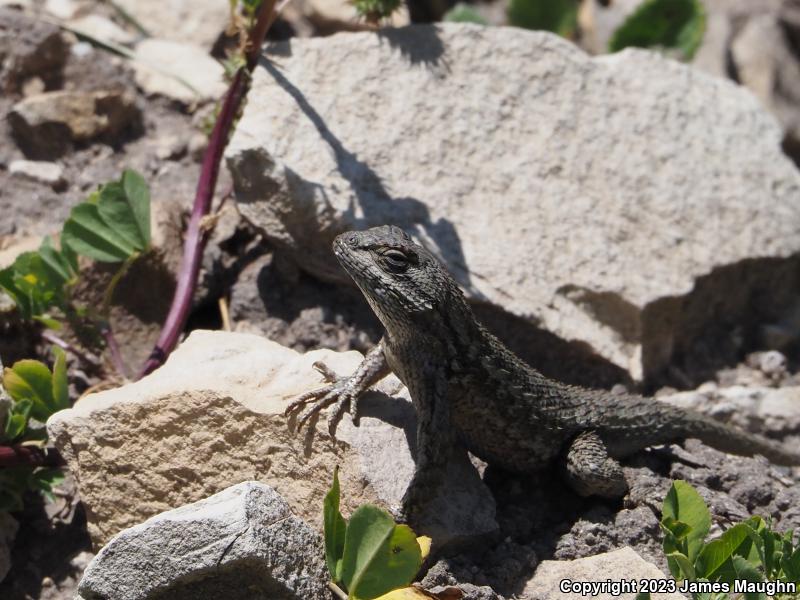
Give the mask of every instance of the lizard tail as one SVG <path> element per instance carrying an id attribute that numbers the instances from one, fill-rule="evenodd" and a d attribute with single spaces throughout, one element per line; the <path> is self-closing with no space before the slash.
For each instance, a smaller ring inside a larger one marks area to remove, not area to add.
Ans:
<path id="1" fill-rule="evenodd" d="M 689 422 L 685 423 L 686 437 L 694 437 L 714 448 L 732 454 L 743 456 L 762 455 L 774 464 L 789 466 L 800 465 L 800 453 L 790 451 L 778 443 L 760 436 L 743 431 L 704 416 L 700 418 L 695 417 Z"/>

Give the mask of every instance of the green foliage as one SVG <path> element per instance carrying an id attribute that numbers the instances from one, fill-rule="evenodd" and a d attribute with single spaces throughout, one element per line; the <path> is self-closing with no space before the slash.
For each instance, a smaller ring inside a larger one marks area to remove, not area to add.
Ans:
<path id="1" fill-rule="evenodd" d="M 756 515 L 729 528 L 714 540 L 704 540 L 710 528 L 710 514 L 703 500 L 689 484 L 683 481 L 675 481 L 665 499 L 662 510 L 661 528 L 664 533 L 663 547 L 671 572 L 676 579 L 700 582 L 716 582 L 728 584 L 731 595 L 724 593 L 713 594 L 693 593 L 695 600 L 733 598 L 734 581 L 762 582 L 769 581 L 800 584 L 800 545 L 794 546 L 792 531 L 782 534 L 772 531 L 771 524 Z M 741 596 L 747 600 L 763 600 L 764 594 L 747 592 Z"/>
<path id="2" fill-rule="evenodd" d="M 354 512 L 347 526 L 341 570 L 341 580 L 347 588 L 351 597 L 366 600 L 377 597 L 391 590 L 409 585 L 421 565 L 421 551 L 414 532 L 406 525 L 396 525 L 391 517 L 386 511 L 371 505 L 363 505 Z"/>
<path id="3" fill-rule="evenodd" d="M 692 564 L 695 560 L 701 547 L 702 543 L 710 528 L 711 521 L 710 514 L 703 499 L 687 482 L 677 481 L 673 483 L 664 501 L 661 526 L 665 534 L 664 547 L 671 573 L 677 577 L 680 570 L 680 564 Z"/>
<path id="4" fill-rule="evenodd" d="M 334 581 L 341 581 L 341 559 L 344 553 L 345 535 L 347 524 L 339 510 L 340 498 L 340 491 L 337 466 L 334 471 L 333 484 L 327 495 L 325 496 L 323 510 L 326 558 L 326 563 Z"/>
<path id="5" fill-rule="evenodd" d="M 64 224 L 62 235 L 62 245 L 68 247 L 76 253 L 103 262 L 122 262 L 148 250 L 150 243 L 150 199 L 148 187 L 141 175 L 127 169 L 119 181 L 111 182 L 103 186 L 83 202 L 72 209 L 69 219 Z"/>
<path id="6" fill-rule="evenodd" d="M 24 253 L 18 256 L 12 265 L 0 271 L 0 285 L 11 297 L 18 307 L 22 316 L 28 320 L 38 318 L 42 320 L 50 319 L 46 312 L 52 308 L 63 309 L 67 300 L 66 286 L 74 282 L 78 272 L 77 259 L 69 249 L 57 250 L 53 247 L 50 237 L 45 237 L 38 251 Z M 47 325 L 56 324 L 52 320 Z"/>
<path id="7" fill-rule="evenodd" d="M 359 15 L 368 21 L 373 22 L 377 22 L 383 19 L 389 18 L 393 12 L 397 10 L 402 4 L 402 0 L 353 0 L 352 3 Z"/>
<path id="8" fill-rule="evenodd" d="M 17 466 L 4 468 L 0 472 L 0 511 L 15 511 L 22 510 L 24 506 L 22 500 L 24 493 L 29 490 L 39 491 L 42 495 L 50 501 L 54 500 L 53 489 L 64 481 L 64 475 L 61 469 L 53 468 Z"/>
<path id="9" fill-rule="evenodd" d="M 39 321 L 49 328 L 59 329 L 62 323 L 50 314 L 51 309 L 66 313 L 70 303 L 70 288 L 77 282 L 79 273 L 78 254 L 100 261 L 109 262 L 131 261 L 149 248 L 151 239 L 150 226 L 150 195 L 144 179 L 134 171 L 125 171 L 120 180 L 106 184 L 73 209 L 69 219 L 65 222 L 61 236 L 61 248 L 56 250 L 50 237 L 45 237 L 39 249 L 19 255 L 11 266 L 0 270 L 0 287 L 14 300 L 23 319 Z"/>
<path id="10" fill-rule="evenodd" d="M 488 25 L 488 23 L 471 5 L 463 3 L 459 3 L 454 6 L 444 15 L 443 20 L 451 22 L 472 23 L 483 25 Z"/>
<path id="11" fill-rule="evenodd" d="M 568 38 L 574 37 L 577 27 L 578 0 L 511 0 L 508 10 L 508 17 L 510 24 L 527 29 L 551 31 Z"/>
<path id="12" fill-rule="evenodd" d="M 4 369 L 2 383 L 12 401 L 5 418 L 0 420 L 5 422 L 0 435 L 0 443 L 40 446 L 46 442 L 46 431 L 43 425 L 52 414 L 70 406 L 66 368 L 66 356 L 60 348 L 53 347 L 55 359 L 52 373 L 42 362 L 31 360 L 20 360 L 10 368 Z M 52 489 L 64 479 L 60 469 L 25 466 L 0 468 L 0 510 L 20 510 L 22 506 L 22 495 L 28 490 L 38 491 L 52 501 Z M 37 426 L 32 425 L 31 418 L 38 422 Z"/>
<path id="13" fill-rule="evenodd" d="M 614 52 L 627 47 L 658 48 L 677 51 L 683 60 L 690 60 L 700 46 L 705 30 L 706 15 L 700 0 L 646 0 L 615 32 L 609 44 L 609 51 Z"/>
<path id="14" fill-rule="evenodd" d="M 14 403 L 27 402 L 31 404 L 29 416 L 43 423 L 54 413 L 70 406 L 68 394 L 65 360 L 65 356 L 62 350 L 58 348 L 54 348 L 56 355 L 53 372 L 49 370 L 47 366 L 37 360 L 22 360 L 17 362 L 10 368 L 5 369 L 3 375 L 3 384 Z"/>
<path id="15" fill-rule="evenodd" d="M 415 533 L 407 525 L 397 525 L 387 511 L 372 505 L 363 505 L 356 509 L 348 524 L 339 511 L 339 486 L 338 469 L 334 472 L 333 484 L 324 501 L 324 516 L 326 559 L 333 581 L 342 584 L 348 592 L 348 598 L 356 600 L 371 600 L 399 588 L 403 588 L 409 585 L 421 566 L 423 553 Z"/>

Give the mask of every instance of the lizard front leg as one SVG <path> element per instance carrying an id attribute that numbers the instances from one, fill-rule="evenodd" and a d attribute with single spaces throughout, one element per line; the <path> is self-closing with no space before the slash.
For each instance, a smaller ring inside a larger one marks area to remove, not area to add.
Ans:
<path id="1" fill-rule="evenodd" d="M 358 399 L 371 386 L 391 372 L 384 351 L 385 346 L 383 339 L 368 352 L 359 366 L 351 376 L 338 378 L 323 363 L 315 363 L 315 367 L 329 380 L 330 384 L 321 388 L 307 392 L 292 402 L 285 410 L 286 416 L 298 412 L 297 427 L 298 431 L 313 416 L 328 406 L 335 403 L 336 405 L 328 420 L 328 427 L 331 437 L 335 439 L 337 426 L 348 406 L 353 419 L 357 420 Z M 301 413 L 299 412 L 308 404 L 312 405 Z"/>
<path id="2" fill-rule="evenodd" d="M 621 465 L 613 458 L 609 456 L 605 444 L 597 432 L 592 430 L 579 433 L 571 443 L 565 457 L 566 478 L 571 487 L 581 496 L 595 495 L 608 498 L 619 498 L 627 492 L 628 488 Z"/>
<path id="3" fill-rule="evenodd" d="M 439 491 L 440 485 L 444 479 L 447 466 L 455 452 L 459 451 L 450 418 L 450 409 L 447 398 L 447 381 L 444 373 L 432 372 L 409 378 L 409 389 L 417 414 L 417 428 L 415 462 L 415 472 L 402 500 L 401 519 L 407 522 L 414 523 L 418 522 L 426 503 L 430 502 Z"/>

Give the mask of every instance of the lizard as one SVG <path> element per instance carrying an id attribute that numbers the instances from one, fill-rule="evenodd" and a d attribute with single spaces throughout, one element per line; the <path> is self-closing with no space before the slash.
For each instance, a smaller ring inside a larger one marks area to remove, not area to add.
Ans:
<path id="1" fill-rule="evenodd" d="M 765 438 L 735 428 L 698 413 L 643 396 L 575 386 L 549 379 L 519 358 L 477 321 L 459 286 L 433 254 L 415 242 L 398 226 L 385 226 L 345 233 L 335 237 L 332 250 L 385 328 L 385 334 L 350 377 L 336 378 L 322 365 L 317 365 L 330 384 L 297 397 L 286 409 L 286 414 L 296 416 L 297 429 L 327 406 L 335 405 L 328 418 L 328 429 L 334 440 L 338 423 L 348 408 L 357 424 L 359 396 L 391 371 L 407 386 L 417 415 L 415 471 L 404 497 L 400 514 L 410 519 L 435 489 L 454 452 L 470 452 L 487 463 L 517 473 L 533 472 L 557 461 L 570 487 L 581 496 L 623 497 L 628 488 L 620 461 L 645 448 L 694 437 L 719 450 L 743 456 L 761 455 L 778 465 L 800 465 L 800 456 Z"/>

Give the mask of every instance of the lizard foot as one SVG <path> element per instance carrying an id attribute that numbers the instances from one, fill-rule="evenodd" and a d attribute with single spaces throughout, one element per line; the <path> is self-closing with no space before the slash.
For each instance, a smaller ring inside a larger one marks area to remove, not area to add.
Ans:
<path id="1" fill-rule="evenodd" d="M 297 415 L 295 431 L 299 431 L 312 417 L 334 403 L 335 408 L 328 418 L 328 427 L 329 433 L 334 440 L 336 439 L 336 430 L 341 419 L 348 406 L 355 406 L 358 393 L 354 388 L 349 378 L 340 378 L 326 365 L 318 361 L 313 364 L 314 368 L 322 374 L 328 385 L 308 392 L 297 398 L 288 405 L 284 412 L 285 416 Z"/>

